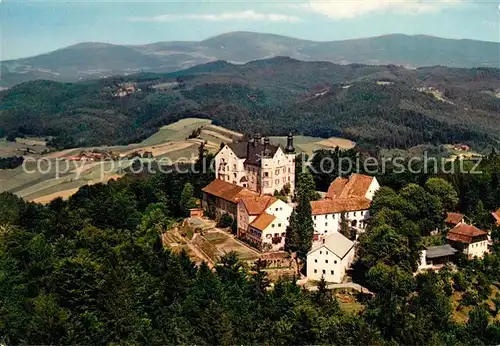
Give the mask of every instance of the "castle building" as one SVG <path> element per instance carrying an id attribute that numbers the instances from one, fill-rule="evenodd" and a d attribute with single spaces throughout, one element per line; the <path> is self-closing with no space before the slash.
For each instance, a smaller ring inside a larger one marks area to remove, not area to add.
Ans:
<path id="1" fill-rule="evenodd" d="M 359 174 L 353 174 L 346 178 L 340 176 L 332 182 L 324 199 L 317 201 L 311 201 L 312 216 L 314 223 L 314 239 L 317 240 L 331 234 L 340 232 L 342 225 L 343 216 L 352 232 L 356 232 L 356 237 L 361 233 L 365 231 L 370 215 L 369 211 L 374 194 L 380 187 L 376 178 L 367 175 Z"/>
<path id="2" fill-rule="evenodd" d="M 293 193 L 295 185 L 295 149 L 293 146 L 293 135 L 290 133 L 287 138 L 287 145 L 284 149 L 283 147 L 270 144 L 270 139 L 266 136 L 263 140 L 259 134 L 249 141 L 226 144 L 217 154 L 215 158 L 216 178 L 232 184 L 240 186 L 263 195 L 272 195 L 276 191 L 280 191 L 288 184 L 290 188 L 290 194 Z"/>

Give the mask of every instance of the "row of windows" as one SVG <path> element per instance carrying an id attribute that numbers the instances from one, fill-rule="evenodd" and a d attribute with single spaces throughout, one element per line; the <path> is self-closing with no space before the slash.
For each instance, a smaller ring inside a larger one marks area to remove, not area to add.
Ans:
<path id="1" fill-rule="evenodd" d="M 316 259 L 313 261 L 316 263 L 318 263 L 318 260 Z M 337 264 L 337 260 L 334 260 L 334 264 Z M 328 263 L 328 261 L 326 258 L 325 263 Z M 328 255 L 328 252 L 327 253 Z"/>
<path id="2" fill-rule="evenodd" d="M 330 272 L 331 275 L 334 275 L 334 271 L 332 269 Z M 322 274 L 326 274 L 326 270 L 322 270 Z M 317 269 L 314 269 L 314 273 L 317 273 Z"/>
<path id="3" fill-rule="evenodd" d="M 325 214 L 324 216 L 326 220 L 328 217 L 328 215 L 332 215 L 332 219 L 335 219 L 335 214 Z M 360 211 L 360 215 L 362 216 L 364 215 L 364 211 Z M 357 212 L 353 212 L 353 216 L 356 216 L 357 214 Z M 313 220 L 316 220 L 316 216 L 317 218 L 316 214 L 313 218 L 315 219 Z M 349 215 L 349 213 L 346 214 Z"/>
<path id="4" fill-rule="evenodd" d="M 269 182 L 268 180 L 264 180 L 263 182 L 263 186 L 269 186 Z M 289 176 L 288 179 L 284 178 L 283 181 L 284 182 L 286 182 L 287 179 L 289 183 L 290 181 L 291 183 L 291 179 Z M 275 182 L 276 185 L 279 185 L 280 181 L 280 179 L 276 179 Z"/>
<path id="5" fill-rule="evenodd" d="M 269 239 L 274 236 L 275 237 L 279 237 L 280 235 L 279 233 L 274 233 L 274 235 L 270 234 L 268 234 L 267 233 L 266 238 Z M 285 232 L 284 232 L 282 233 L 281 233 L 281 237 L 285 237 Z"/>

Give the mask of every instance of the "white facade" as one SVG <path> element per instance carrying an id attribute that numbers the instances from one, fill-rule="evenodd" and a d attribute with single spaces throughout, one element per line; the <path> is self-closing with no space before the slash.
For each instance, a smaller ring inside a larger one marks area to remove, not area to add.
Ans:
<path id="1" fill-rule="evenodd" d="M 216 173 L 216 179 L 223 180 L 232 184 L 247 188 L 248 187 L 246 182 L 244 182 L 246 175 L 245 169 L 244 165 L 245 159 L 241 159 L 237 157 L 233 151 L 226 145 L 219 152 L 215 157 Z"/>
<path id="2" fill-rule="evenodd" d="M 227 144 L 215 155 L 216 178 L 243 187 L 247 188 L 258 193 L 272 195 L 276 191 L 282 190 L 286 184 L 290 184 L 290 194 L 293 194 L 295 187 L 295 154 L 285 154 L 280 146 L 276 151 L 272 157 L 266 158 L 262 157 L 258 163 L 248 163 L 246 158 L 239 158 Z"/>
<path id="3" fill-rule="evenodd" d="M 272 158 L 263 158 L 261 164 L 260 170 L 261 180 L 262 183 L 259 191 L 263 194 L 268 194 L 272 195 L 276 190 L 279 191 L 288 183 L 290 184 L 291 194 L 293 194 L 295 185 L 295 155 L 285 155 L 280 146 Z"/>
<path id="4" fill-rule="evenodd" d="M 278 199 L 264 210 L 263 213 L 273 216 L 274 218 L 271 222 L 261 229 L 252 226 L 252 223 L 261 215 L 249 215 L 242 201 L 240 201 L 238 208 L 238 230 L 239 236 L 243 237 L 249 240 L 259 248 L 266 251 L 274 251 L 283 250 L 285 243 L 285 238 L 286 230 L 289 224 L 290 216 L 293 210 L 292 206 Z"/>
<path id="5" fill-rule="evenodd" d="M 320 236 L 325 236 L 340 232 L 340 228 L 341 218 L 342 213 L 332 213 L 330 214 L 321 214 L 312 216 L 314 224 L 314 228 L 315 234 L 318 234 Z M 360 232 L 364 232 L 369 218 L 370 218 L 370 214 L 369 210 L 361 210 L 357 211 L 353 211 L 344 213 L 347 220 L 350 226 L 354 228 Z"/>
<path id="6" fill-rule="evenodd" d="M 370 199 L 368 200 L 372 201 L 375 193 L 376 192 L 380 189 L 380 186 L 376 178 L 373 178 L 373 179 L 365 195 L 365 198 Z"/>
<path id="7" fill-rule="evenodd" d="M 488 246 L 488 242 L 489 243 L 487 239 L 479 241 L 475 242 L 474 242 L 465 247 L 463 251 L 465 254 L 472 258 L 475 257 L 481 258 L 484 257 L 484 254 L 489 252 Z"/>
<path id="8" fill-rule="evenodd" d="M 344 251 L 337 251 L 326 244 L 322 244 L 318 246 L 313 245 L 313 250 L 311 250 L 307 256 L 307 277 L 311 280 L 321 280 L 322 276 L 327 282 L 336 283 L 341 283 L 347 270 L 353 262 L 355 255 L 354 243 L 351 242 L 344 237 L 351 245 Z"/>

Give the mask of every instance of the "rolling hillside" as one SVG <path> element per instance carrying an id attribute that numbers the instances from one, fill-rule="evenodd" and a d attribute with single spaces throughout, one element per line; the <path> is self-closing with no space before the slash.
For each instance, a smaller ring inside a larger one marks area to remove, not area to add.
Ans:
<path id="1" fill-rule="evenodd" d="M 277 57 L 238 65 L 222 62 L 212 62 L 175 73 L 157 74 L 149 73 L 117 78 L 71 83 L 36 81 L 22 84 L 0 94 L 0 136 L 53 136 L 50 145 L 61 148 L 102 145 L 126 144 L 140 141 L 152 135 L 160 127 L 188 117 L 204 118 L 234 130 L 249 133 L 257 131 L 274 136 L 282 136 L 290 131 L 301 135 L 326 138 L 333 137 L 345 137 L 367 147 L 407 148 L 421 144 L 441 144 L 463 142 L 482 148 L 499 143 L 500 131 L 500 70 L 491 68 L 465 69 L 437 67 L 413 69 L 393 66 L 339 65 L 326 62 L 303 62 L 286 57 Z M 139 91 L 122 98 L 113 96 L 118 83 L 124 81 L 136 83 Z M 153 88 L 163 84 L 165 88 Z"/>
<path id="2" fill-rule="evenodd" d="M 91 42 L 78 44 L 39 56 L 2 62 L 2 86 L 11 86 L 31 79 L 47 79 L 59 81 L 68 81 L 144 71 L 151 72 L 170 72 L 217 60 L 224 60 L 238 64 L 256 60 L 280 56 L 285 56 L 304 61 L 326 61 L 341 64 L 355 63 L 376 65 L 393 64 L 413 67 L 441 65 L 452 67 L 497 67 L 499 59 L 499 43 L 468 40 L 458 40 L 419 35 L 411 36 L 397 34 L 368 38 L 327 42 L 308 41 L 278 35 L 247 32 L 234 32 L 221 35 L 198 42 L 160 42 L 146 45 L 124 46 Z"/>

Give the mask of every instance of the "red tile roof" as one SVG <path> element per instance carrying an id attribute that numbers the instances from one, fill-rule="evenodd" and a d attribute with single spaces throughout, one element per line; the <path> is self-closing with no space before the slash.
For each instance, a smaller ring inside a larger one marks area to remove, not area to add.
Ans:
<path id="1" fill-rule="evenodd" d="M 370 208 L 371 201 L 365 198 L 360 198 L 354 197 L 352 198 L 347 198 L 327 199 L 316 201 L 311 201 L 312 214 L 315 215 L 331 214 L 336 213 L 367 210 Z"/>
<path id="2" fill-rule="evenodd" d="M 336 198 L 365 197 L 374 178 L 370 176 L 361 174 L 354 173 L 348 178 L 336 178 L 331 184 L 328 190 L 326 197 L 332 199 Z"/>
<path id="3" fill-rule="evenodd" d="M 483 231 L 472 225 L 462 223 L 456 226 L 448 232 L 447 238 L 448 240 L 460 242 L 469 244 L 474 242 L 474 238 L 479 237 L 486 236 L 487 232 Z"/>
<path id="4" fill-rule="evenodd" d="M 212 180 L 212 182 L 202 189 L 202 192 L 218 197 L 231 202 L 236 203 L 243 197 L 248 196 L 257 196 L 257 194 L 247 189 L 224 181 L 219 179 Z"/>
<path id="5" fill-rule="evenodd" d="M 335 198 L 339 198 L 342 192 L 349 180 L 345 178 L 338 177 L 331 183 L 327 192 L 326 197 L 327 198 L 331 198 L 331 199 Z"/>
<path id="6" fill-rule="evenodd" d="M 263 213 L 257 217 L 250 225 L 250 226 L 259 230 L 264 231 L 276 218 L 275 216 L 265 213 Z"/>
<path id="7" fill-rule="evenodd" d="M 499 225 L 500 225 L 500 207 L 498 210 L 492 213 L 491 213 L 495 220 L 496 220 L 496 224 Z"/>
<path id="8" fill-rule="evenodd" d="M 257 215 L 261 214 L 271 205 L 277 201 L 277 198 L 270 196 L 251 196 L 247 197 L 241 197 L 241 201 L 250 215 Z"/>
<path id="9" fill-rule="evenodd" d="M 445 219 L 445 223 L 456 225 L 462 221 L 465 216 L 464 214 L 450 212 L 448 213 L 447 214 L 447 218 Z"/>

